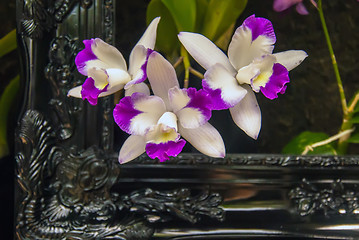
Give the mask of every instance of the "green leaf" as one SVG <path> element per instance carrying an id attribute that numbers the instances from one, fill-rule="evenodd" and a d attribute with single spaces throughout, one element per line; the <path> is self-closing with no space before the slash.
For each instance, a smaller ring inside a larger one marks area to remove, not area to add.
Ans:
<path id="1" fill-rule="evenodd" d="M 0 57 L 1 57 L 12 51 L 17 48 L 16 37 L 16 31 L 15 29 L 8 33 L 7 35 L 0 39 Z"/>
<path id="2" fill-rule="evenodd" d="M 207 10 L 203 26 L 201 33 L 211 40 L 216 41 L 221 35 L 225 33 L 228 29 L 237 19 L 243 11 L 247 3 L 247 0 L 210 0 Z"/>
<path id="3" fill-rule="evenodd" d="M 194 32 L 202 33 L 201 32 L 202 28 L 203 30 L 203 25 L 205 18 L 206 13 L 208 8 L 209 2 L 209 0 L 197 0 L 196 3 L 196 23 Z"/>
<path id="4" fill-rule="evenodd" d="M 15 98 L 19 88 L 20 82 L 20 78 L 18 74 L 14 79 L 11 80 L 4 90 L 4 91 L 0 98 L 0 152 L 0 158 L 8 154 L 7 133 L 7 123 L 9 111 Z"/>
<path id="5" fill-rule="evenodd" d="M 359 91 L 356 91 L 356 92 L 351 99 L 348 104 L 348 106 L 351 106 L 353 102 L 359 94 Z M 354 113 L 359 112 L 359 102 L 356 102 L 356 106 L 355 104 L 353 111 Z"/>
<path id="6" fill-rule="evenodd" d="M 179 56 L 180 44 L 177 37 L 178 31 L 175 23 L 167 7 L 163 4 L 161 0 L 152 0 L 149 4 L 147 8 L 146 17 L 147 25 L 155 18 L 159 16 L 161 17 L 158 27 L 157 32 L 156 45 L 156 50 L 165 54 L 167 58 L 171 61 L 171 58 L 176 58 L 174 57 Z"/>
<path id="7" fill-rule="evenodd" d="M 355 116 L 348 121 L 352 123 L 355 124 L 359 123 L 359 116 Z"/>
<path id="8" fill-rule="evenodd" d="M 353 112 L 355 113 L 359 112 L 359 104 L 355 104 L 357 105 L 355 106 Z"/>
<path id="9" fill-rule="evenodd" d="M 357 133 L 353 135 L 347 140 L 349 143 L 359 143 L 359 133 Z"/>
<path id="10" fill-rule="evenodd" d="M 309 145 L 325 140 L 330 137 L 325 133 L 305 131 L 300 134 L 294 138 L 283 148 L 282 153 L 287 154 L 300 154 L 304 151 L 306 146 Z M 335 150 L 331 144 L 327 144 L 322 146 L 314 148 L 314 150 L 313 151 L 309 151 L 308 154 L 336 154 Z"/>
<path id="11" fill-rule="evenodd" d="M 234 22 L 223 35 L 219 37 L 215 43 L 216 45 L 224 51 L 226 51 L 228 49 L 229 43 L 232 38 L 233 33 L 235 25 Z"/>
<path id="12" fill-rule="evenodd" d="M 196 18 L 196 0 L 162 0 L 162 2 L 167 8 L 171 14 L 176 24 L 178 32 L 179 31 L 186 31 L 193 32 L 195 28 Z"/>

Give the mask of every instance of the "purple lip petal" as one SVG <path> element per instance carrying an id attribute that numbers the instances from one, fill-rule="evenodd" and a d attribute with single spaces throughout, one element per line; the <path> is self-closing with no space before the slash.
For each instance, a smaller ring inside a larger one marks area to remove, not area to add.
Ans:
<path id="1" fill-rule="evenodd" d="M 202 90 L 202 89 L 198 91 L 194 88 L 188 88 L 187 91 L 187 95 L 189 96 L 190 100 L 186 107 L 198 109 L 205 117 L 205 121 L 208 121 L 211 117 L 211 113 L 212 105 L 209 93 Z"/>
<path id="2" fill-rule="evenodd" d="M 221 96 L 222 92 L 221 89 L 214 89 L 210 88 L 209 84 L 207 83 L 205 79 L 204 80 L 203 78 L 202 83 L 203 90 L 209 94 L 210 98 L 209 97 L 211 104 L 211 109 L 214 110 L 220 110 L 227 109 L 234 106 L 224 101 Z"/>
<path id="3" fill-rule="evenodd" d="M 92 60 L 97 59 L 97 58 L 93 52 L 91 47 L 93 43 L 94 45 L 95 39 L 90 39 L 92 40 L 84 40 L 83 42 L 85 46 L 85 48 L 78 53 L 75 59 L 75 63 L 79 72 L 83 75 L 87 76 L 86 66 L 86 62 Z"/>
<path id="4" fill-rule="evenodd" d="M 278 93 L 283 94 L 284 94 L 285 91 L 287 87 L 285 84 L 289 82 L 288 70 L 282 65 L 278 63 L 275 63 L 273 67 L 273 73 L 268 82 L 264 87 L 260 87 L 261 92 L 269 99 L 274 99 L 278 97 Z"/>
<path id="5" fill-rule="evenodd" d="M 163 143 L 156 144 L 154 143 L 147 143 L 146 146 L 146 152 L 150 158 L 155 159 L 156 157 L 158 158 L 160 162 L 165 162 L 163 161 L 169 160 L 169 156 L 171 156 L 175 157 L 181 152 L 183 148 L 186 143 L 186 141 L 182 139 L 178 140 L 180 141 L 170 141 Z"/>
<path id="6" fill-rule="evenodd" d="M 276 39 L 272 23 L 267 19 L 258 17 L 255 17 L 255 15 L 252 15 L 245 19 L 242 26 L 246 27 L 250 29 L 252 33 L 252 41 L 254 41 L 258 36 L 263 35 L 272 40 L 273 44 L 275 43 Z"/>
<path id="7" fill-rule="evenodd" d="M 107 91 L 108 85 L 103 89 L 101 90 L 95 87 L 94 82 L 95 81 L 91 78 L 87 78 L 84 83 L 83 83 L 81 92 L 82 98 L 84 101 L 86 98 L 91 105 L 96 105 L 97 103 L 99 94 Z"/>
<path id="8" fill-rule="evenodd" d="M 126 97 L 122 98 L 119 103 L 115 106 L 113 113 L 113 116 L 116 123 L 121 129 L 127 133 L 131 134 L 130 129 L 131 124 L 131 120 L 136 116 L 142 112 L 136 109 L 135 109 L 133 101 L 130 95 Z M 132 94 L 135 95 L 136 93 Z"/>

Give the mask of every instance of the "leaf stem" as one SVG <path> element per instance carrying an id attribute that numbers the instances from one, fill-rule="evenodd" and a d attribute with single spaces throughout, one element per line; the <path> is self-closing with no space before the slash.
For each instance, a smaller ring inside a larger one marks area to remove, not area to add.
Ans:
<path id="1" fill-rule="evenodd" d="M 183 56 L 180 56 L 177 60 L 173 65 L 174 68 L 177 68 L 183 61 Z"/>
<path id="2" fill-rule="evenodd" d="M 314 149 L 314 148 L 328 144 L 344 136 L 350 135 L 354 130 L 355 129 L 348 129 L 333 136 L 325 140 L 311 144 L 306 146 L 304 152 L 303 150 L 302 155 L 304 155 L 308 153 L 309 151 L 313 151 Z"/>
<path id="3" fill-rule="evenodd" d="M 201 79 L 204 79 L 204 75 L 200 72 L 191 67 L 189 67 L 189 72 L 196 76 L 197 77 Z"/>
<path id="4" fill-rule="evenodd" d="M 184 88 L 188 88 L 189 84 L 189 73 L 190 63 L 189 56 L 186 50 L 182 45 L 181 47 L 181 57 L 183 57 L 183 62 L 185 71 L 184 84 Z"/>
<path id="5" fill-rule="evenodd" d="M 356 106 L 359 100 L 359 93 L 357 93 L 354 97 L 350 104 L 348 108 L 348 112 L 351 113 L 355 110 L 354 109 Z"/>

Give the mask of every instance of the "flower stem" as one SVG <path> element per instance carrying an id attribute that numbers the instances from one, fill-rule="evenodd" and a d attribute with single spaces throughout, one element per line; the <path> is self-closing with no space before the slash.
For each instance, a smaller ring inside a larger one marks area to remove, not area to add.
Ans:
<path id="1" fill-rule="evenodd" d="M 329 34 L 326 24 L 322 7 L 322 0 L 318 0 L 317 8 L 322 26 L 325 37 L 330 55 L 338 87 L 342 107 L 343 115 L 343 119 L 339 134 L 351 128 L 352 128 L 352 122 L 350 121 L 353 115 L 353 114 L 348 108 L 348 104 L 346 99 L 344 90 L 338 67 Z M 338 153 L 342 154 L 346 153 L 348 144 L 347 140 L 350 136 L 350 133 L 340 137 L 338 141 L 337 148 Z"/>
<path id="2" fill-rule="evenodd" d="M 182 63 L 183 59 L 183 58 L 181 55 L 177 60 L 173 65 L 173 66 L 175 69 Z"/>
<path id="3" fill-rule="evenodd" d="M 187 52 L 183 46 L 181 46 L 181 55 L 183 58 L 183 62 L 185 71 L 184 84 L 184 88 L 188 88 L 189 84 L 189 73 L 190 63 L 189 56 Z"/>
<path id="4" fill-rule="evenodd" d="M 333 49 L 330 38 L 329 34 L 325 20 L 323 11 L 322 6 L 322 0 L 318 0 L 317 8 L 321 22 L 323 30 L 327 44 L 330 54 L 335 75 L 337 82 L 340 95 L 342 108 L 344 117 L 346 115 L 348 110 L 347 107 L 347 103 L 345 95 L 343 86 L 339 72 L 339 68 L 338 67 Z"/>
<path id="5" fill-rule="evenodd" d="M 359 99 L 359 93 L 357 93 L 352 99 L 349 103 L 349 105 L 347 113 L 344 117 L 342 123 L 340 131 L 344 131 L 353 127 L 353 123 L 351 120 L 354 114 L 354 112 L 355 108 L 358 103 Z M 337 148 L 338 152 L 342 154 L 346 153 L 348 144 L 347 140 L 349 139 L 350 135 L 351 134 L 344 136 L 339 139 Z"/>
<path id="6" fill-rule="evenodd" d="M 201 79 L 204 79 L 204 75 L 200 72 L 191 67 L 189 67 L 189 69 L 190 73 L 191 73 L 197 77 Z"/>

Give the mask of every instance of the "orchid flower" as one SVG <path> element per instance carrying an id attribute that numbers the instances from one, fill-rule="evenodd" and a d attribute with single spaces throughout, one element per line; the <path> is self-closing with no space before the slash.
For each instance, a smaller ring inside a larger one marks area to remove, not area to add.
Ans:
<path id="1" fill-rule="evenodd" d="M 194 33 L 182 32 L 178 35 L 179 39 L 185 48 L 200 65 L 207 70 L 204 75 L 202 83 L 203 89 L 211 95 L 214 103 L 214 109 L 229 109 L 232 117 L 237 126 L 243 130 L 246 134 L 255 139 L 258 137 L 261 125 L 261 113 L 254 92 L 262 92 L 267 98 L 272 99 L 277 98 L 279 93 L 283 94 L 286 89 L 286 85 L 289 81 L 288 72 L 300 64 L 307 56 L 306 52 L 299 50 L 291 50 L 273 54 L 274 44 L 276 40 L 272 24 L 269 20 L 262 18 L 258 18 L 253 15 L 246 19 L 240 27 L 236 29 L 228 48 L 228 57 L 213 43 L 208 39 L 202 35 Z"/>
<path id="2" fill-rule="evenodd" d="M 296 5 L 296 10 L 299 14 L 304 15 L 310 14 L 306 8 L 303 3 L 303 0 L 274 0 L 273 5 L 273 9 L 278 12 L 281 12 L 295 5 Z"/>
<path id="3" fill-rule="evenodd" d="M 169 156 L 177 156 L 182 150 L 186 142 L 181 136 L 191 143 L 196 149 L 205 154 L 214 157 L 225 157 L 225 148 L 221 135 L 208 121 L 211 116 L 211 102 L 208 94 L 202 90 L 197 91 L 195 88 L 180 89 L 175 70 L 173 67 L 163 56 L 156 52 L 152 52 L 148 58 L 147 69 L 147 73 L 154 95 L 150 95 L 145 93 L 135 93 L 130 96 L 122 98 L 115 108 L 113 113 L 115 121 L 122 130 L 131 134 L 124 143 L 119 154 L 119 163 L 125 163 L 132 160 L 145 152 L 153 159 L 157 157 L 161 162 L 169 159 Z"/>
<path id="4" fill-rule="evenodd" d="M 88 77 L 85 81 L 82 86 L 78 86 L 72 89 L 68 92 L 68 96 L 71 96 L 88 100 L 90 104 L 95 105 L 97 104 L 98 97 L 103 97 L 114 93 L 124 88 L 126 90 L 125 94 L 129 95 L 135 92 L 149 92 L 148 88 L 143 82 L 147 79 L 146 69 L 147 59 L 155 45 L 157 28 L 160 18 L 156 17 L 150 24 L 141 38 L 132 50 L 129 59 L 129 66 L 128 70 L 126 62 L 120 51 L 98 38 L 83 41 L 85 48 L 76 55 L 75 62 L 80 73 Z"/>

